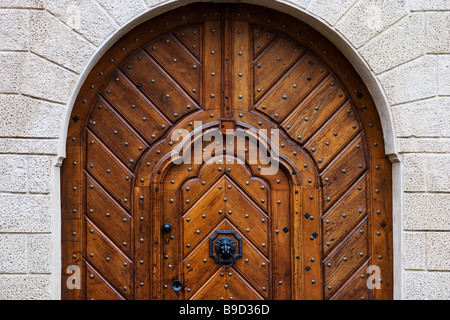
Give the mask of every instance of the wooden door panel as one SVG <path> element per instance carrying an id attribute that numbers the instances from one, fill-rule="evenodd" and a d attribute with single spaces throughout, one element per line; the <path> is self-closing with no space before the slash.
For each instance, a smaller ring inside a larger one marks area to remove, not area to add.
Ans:
<path id="1" fill-rule="evenodd" d="M 257 103 L 256 108 L 260 111 L 271 117 L 273 121 L 280 123 L 289 113 L 327 74 L 325 67 L 312 56 L 309 55 L 302 58 L 293 66 L 289 72 L 283 74 L 282 80 L 274 86 L 269 95 L 267 95 Z M 255 85 L 258 86 L 257 82 Z"/>
<path id="2" fill-rule="evenodd" d="M 186 92 L 198 103 L 200 101 L 201 93 L 201 63 L 197 58 L 190 54 L 188 49 L 178 41 L 178 39 L 172 35 L 166 35 L 152 42 L 145 47 L 146 51 L 169 73 L 171 77 L 175 79 L 177 83 L 181 85 Z"/>
<path id="3" fill-rule="evenodd" d="M 116 72 L 110 81 L 106 84 L 102 94 L 102 98 L 104 97 L 142 136 L 152 143 L 158 140 L 167 130 L 171 124 L 155 106 L 139 92 L 138 88 L 131 83 L 121 72 Z M 130 64 L 127 68 L 132 66 Z"/>
<path id="4" fill-rule="evenodd" d="M 133 293 L 132 275 L 133 265 L 132 261 L 118 248 L 111 243 L 93 224 L 86 220 L 86 252 L 88 252 L 87 261 L 97 268 L 101 273 L 108 276 L 108 280 L 116 287 L 119 292 L 128 298 L 131 298 Z"/>
<path id="5" fill-rule="evenodd" d="M 335 112 L 347 99 L 345 92 L 342 89 L 336 82 L 334 77 L 329 76 L 305 101 L 301 102 L 297 108 L 292 112 L 282 125 L 294 141 L 295 140 L 308 141 L 311 135 L 315 133 Z M 299 136 L 303 139 L 298 139 Z"/>
<path id="6" fill-rule="evenodd" d="M 227 278 L 220 273 L 223 273 L 219 270 L 205 283 L 203 287 L 194 294 L 191 299 L 194 300 L 229 300 L 224 297 L 227 297 L 227 290 L 225 286 L 227 285 Z"/>
<path id="7" fill-rule="evenodd" d="M 131 257 L 132 239 L 132 231 L 133 219 L 127 211 L 122 208 L 107 193 L 100 185 L 91 178 L 87 177 L 87 194 L 86 199 L 87 213 L 86 213 L 90 220 L 94 222 L 100 229 L 104 230 L 105 234 L 119 247 Z"/>
<path id="8" fill-rule="evenodd" d="M 109 49 L 89 74 L 76 99 L 68 131 L 67 158 L 62 168 L 62 284 L 68 279 L 67 268 L 79 267 L 82 274 L 82 291 L 62 287 L 63 299 L 131 299 L 172 300 L 221 299 L 225 300 L 296 299 L 392 299 L 392 249 L 391 165 L 384 154 L 382 126 L 373 101 L 361 78 L 339 50 L 319 33 L 291 16 L 256 5 L 197 3 L 159 15 L 136 27 Z M 382 289 L 371 290 L 367 284 L 368 268 L 373 265 L 383 269 Z M 269 167 L 276 171 L 266 175 Z"/>
<path id="9" fill-rule="evenodd" d="M 188 26 L 178 30 L 173 33 L 177 38 L 177 39 L 183 43 L 185 47 L 189 49 L 191 53 L 193 53 L 197 59 L 201 60 L 202 47 L 201 45 L 203 36 L 202 33 L 202 25 L 197 25 L 193 26 Z"/>
<path id="10" fill-rule="evenodd" d="M 243 258 L 238 260 L 234 268 L 246 281 L 248 283 L 262 296 L 267 300 L 271 291 L 271 277 L 270 275 L 271 265 L 266 253 L 257 248 L 249 241 L 244 241 L 242 250 L 246 254 Z"/>
<path id="11" fill-rule="evenodd" d="M 349 185 L 357 179 L 367 168 L 364 151 L 364 147 L 361 136 L 358 136 L 344 151 L 341 156 L 326 169 L 322 172 L 324 206 L 327 208 L 332 204 L 343 191 L 347 189 Z"/>
<path id="12" fill-rule="evenodd" d="M 341 245 L 324 260 L 324 284 L 326 297 L 328 296 L 345 281 L 345 277 L 342 275 L 349 275 L 361 264 L 366 261 L 368 254 L 368 236 L 367 221 L 365 221 L 357 227 L 350 233 L 350 237 L 344 241 Z"/>
<path id="13" fill-rule="evenodd" d="M 276 39 L 267 49 L 262 52 L 260 57 L 256 59 L 254 63 L 255 95 L 256 102 L 282 75 L 284 75 L 297 59 L 305 52 L 299 48 L 296 44 L 286 39 Z M 283 50 L 280 50 L 281 46 Z"/>
<path id="14" fill-rule="evenodd" d="M 183 269 L 187 270 L 184 274 L 184 278 L 186 289 L 186 298 L 189 299 L 193 296 L 207 283 L 213 280 L 210 278 L 215 278 L 218 270 L 221 270 L 220 266 L 215 263 L 213 259 L 210 258 L 209 245 L 209 235 L 199 245 L 197 250 L 185 258 L 183 264 Z"/>
<path id="15" fill-rule="evenodd" d="M 371 295 L 367 285 L 367 273 L 365 273 L 370 264 L 366 263 L 359 268 L 359 270 L 352 275 L 341 288 L 330 297 L 330 300 L 363 300 L 370 299 Z"/>
<path id="16" fill-rule="evenodd" d="M 254 289 L 255 288 L 244 280 L 239 274 L 235 273 L 230 273 L 232 274 L 227 276 L 227 292 L 228 300 L 263 300 L 267 298 L 262 296 Z"/>
<path id="17" fill-rule="evenodd" d="M 225 211 L 229 218 L 239 229 L 243 233 L 262 251 L 267 254 L 269 248 L 268 247 L 268 229 L 269 219 L 266 213 L 260 211 L 254 203 L 246 196 L 245 192 L 236 187 L 237 186 L 227 179 L 226 202 L 226 207 Z"/>
<path id="18" fill-rule="evenodd" d="M 325 255 L 350 232 L 351 228 L 359 222 L 367 213 L 367 176 L 365 175 L 339 200 L 323 217 L 323 249 Z"/>
<path id="19" fill-rule="evenodd" d="M 86 265 L 86 272 L 87 277 L 86 282 L 86 298 L 89 300 L 103 300 L 101 301 L 110 300 L 125 300 L 125 298 L 115 290 L 112 286 L 108 284 L 107 280 L 103 278 L 101 274 L 96 271 L 92 266 Z"/>
<path id="20" fill-rule="evenodd" d="M 114 195 L 115 199 L 125 207 L 130 210 L 131 198 L 131 192 L 133 175 L 124 164 L 123 164 L 104 146 L 102 144 L 93 134 L 88 133 L 87 138 L 87 172 L 93 176 Z"/>
<path id="21" fill-rule="evenodd" d="M 94 109 L 89 122 L 89 128 L 103 143 L 107 145 L 109 149 L 115 153 L 129 168 L 134 169 L 140 158 L 148 147 L 145 141 L 132 131 L 107 104 L 103 99 L 98 101 L 98 107 Z"/>
<path id="22" fill-rule="evenodd" d="M 205 196 L 195 203 L 195 206 L 190 208 L 189 213 L 187 213 L 183 219 L 183 230 L 185 246 L 183 246 L 186 255 L 195 249 L 197 243 L 202 240 L 205 234 L 209 234 L 212 229 L 216 227 L 218 223 L 226 214 L 226 205 L 222 199 L 226 198 L 225 190 L 227 186 L 223 178 L 219 183 L 213 186 L 210 191 L 205 191 Z"/>
<path id="23" fill-rule="evenodd" d="M 358 122 L 349 103 L 343 106 L 343 107 L 328 123 L 323 126 L 305 147 L 312 152 L 312 156 L 316 162 L 318 169 L 321 170 L 340 152 L 359 131 L 359 127 Z"/>
<path id="24" fill-rule="evenodd" d="M 258 28 L 254 28 L 253 31 L 253 46 L 254 46 L 253 50 L 254 54 L 254 58 L 272 42 L 275 37 L 274 34 L 266 30 Z"/>
<path id="25" fill-rule="evenodd" d="M 149 54 L 142 50 L 133 55 L 130 59 L 126 61 L 121 69 L 128 78 L 132 80 L 133 84 L 147 96 L 173 123 L 187 114 L 199 108 L 197 104 L 183 88 L 178 84 L 176 80 L 166 73 Z M 189 69 L 196 70 L 202 67 L 194 64 Z M 129 70 L 128 66 L 133 66 Z"/>

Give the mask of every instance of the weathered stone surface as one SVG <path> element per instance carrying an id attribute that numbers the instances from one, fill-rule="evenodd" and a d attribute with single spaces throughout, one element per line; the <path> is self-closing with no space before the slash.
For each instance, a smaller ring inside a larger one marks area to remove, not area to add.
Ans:
<path id="1" fill-rule="evenodd" d="M 52 299 L 52 284 L 50 276 L 37 276 L 26 275 L 22 276 L 12 275 L 0 276 L 0 300 L 47 300 Z"/>
<path id="2" fill-rule="evenodd" d="M 133 17 L 144 11 L 147 7 L 146 3 L 142 0 L 97 0 L 117 22 L 121 25 L 125 23 Z"/>
<path id="3" fill-rule="evenodd" d="M 399 152 L 404 153 L 450 153 L 450 139 L 446 138 L 403 138 L 399 140 Z"/>
<path id="4" fill-rule="evenodd" d="M 84 69 L 85 65 L 95 50 L 94 46 L 82 38 L 62 22 L 50 14 L 46 11 L 33 11 L 30 17 L 30 50 L 60 65 L 79 73 Z"/>
<path id="5" fill-rule="evenodd" d="M 0 273 L 12 273 L 16 274 L 21 273 L 27 273 L 27 235 L 0 234 Z"/>
<path id="6" fill-rule="evenodd" d="M 58 151 L 58 145 L 59 141 L 55 139 L 51 140 L 33 139 L 24 139 L 8 138 L 0 139 L 0 154 L 37 154 L 56 155 Z"/>
<path id="7" fill-rule="evenodd" d="M 438 94 L 441 95 L 445 95 L 450 96 L 450 55 L 439 55 L 438 58 Z"/>
<path id="8" fill-rule="evenodd" d="M 287 0 L 286 2 L 298 7 L 302 8 L 306 8 L 307 6 L 311 1 L 312 0 Z M 159 1 L 157 0 L 146 0 L 149 7 L 152 6 L 151 3 L 156 3 Z"/>
<path id="9" fill-rule="evenodd" d="M 9 137 L 23 137 L 46 138 L 55 138 L 59 137 L 65 111 L 64 107 L 60 105 L 26 97 L 18 95 L 0 95 L 0 136 Z M 8 146 L 13 142 L 7 139 Z M 4 142 L 0 142 L 0 150 L 3 143 Z M 33 150 L 37 147 L 33 145 Z M 58 82 L 58 79 L 53 80 Z M 29 142 L 26 144 L 29 146 Z"/>
<path id="10" fill-rule="evenodd" d="M 404 16 L 408 13 L 406 1 L 370 0 L 361 0 L 347 12 L 343 18 L 336 24 L 336 29 L 343 33 L 346 37 L 355 47 L 359 47 L 365 43 L 370 39 Z"/>
<path id="11" fill-rule="evenodd" d="M 427 157 L 427 190 L 430 192 L 450 192 L 450 155 L 431 155 Z"/>
<path id="12" fill-rule="evenodd" d="M 427 270 L 443 271 L 450 270 L 450 232 L 427 232 Z"/>
<path id="13" fill-rule="evenodd" d="M 409 0 L 409 4 L 410 10 L 415 11 L 436 10 L 450 10 L 450 2 L 447 0 Z"/>
<path id="14" fill-rule="evenodd" d="M 2 155 L 0 158 L 0 192 L 26 192 L 27 186 L 27 156 Z"/>
<path id="15" fill-rule="evenodd" d="M 308 3 L 307 10 L 308 11 L 324 20 L 333 25 L 337 22 L 356 0 L 338 0 L 334 1 L 324 0 L 313 0 Z"/>
<path id="16" fill-rule="evenodd" d="M 423 155 L 409 154 L 404 156 L 404 190 L 409 191 L 426 191 L 426 164 L 427 158 Z"/>
<path id="17" fill-rule="evenodd" d="M 29 156 L 29 193 L 35 193 L 46 194 L 50 193 L 52 186 L 51 187 L 52 178 L 51 180 L 52 166 L 52 158 L 44 156 Z"/>
<path id="18" fill-rule="evenodd" d="M 446 53 L 450 52 L 450 12 L 432 12 L 426 14 L 425 19 L 425 43 L 428 53 Z"/>
<path id="19" fill-rule="evenodd" d="M 43 8 L 45 0 L 2 0 L 0 3 L 0 8 L 28 8 L 39 9 Z"/>
<path id="20" fill-rule="evenodd" d="M 28 24 L 29 12 L 25 10 L 20 10 L 13 9 L 9 10 L 0 10 L 0 50 L 19 51 L 28 50 Z"/>
<path id="21" fill-rule="evenodd" d="M 75 86 L 77 78 L 76 74 L 33 54 L 27 54 L 23 67 L 22 82 L 22 93 L 31 96 L 62 103 L 66 103 Z"/>
<path id="22" fill-rule="evenodd" d="M 18 93 L 20 89 L 20 82 L 19 82 L 22 63 L 23 63 L 23 59 L 26 54 L 25 53 L 5 52 L 0 52 L 0 71 L 1 69 L 0 78 L 0 93 Z"/>
<path id="23" fill-rule="evenodd" d="M 47 10 L 66 23 L 70 28 L 74 29 L 96 45 L 100 45 L 117 27 L 116 23 L 95 0 L 90 0 L 77 1 L 69 0 L 46 0 L 45 6 Z"/>
<path id="24" fill-rule="evenodd" d="M 417 231 L 422 230 L 450 230 L 450 194 L 418 194 L 408 193 L 404 195 L 404 230 L 413 230 Z"/>
<path id="25" fill-rule="evenodd" d="M 52 239 L 51 235 L 28 235 L 28 272 L 36 274 L 50 274 L 52 271 Z"/>
<path id="26" fill-rule="evenodd" d="M 450 296 L 450 274 L 446 272 L 430 272 L 410 271 L 406 271 L 404 275 L 405 277 L 404 283 L 405 285 L 405 289 L 404 298 L 407 300 L 448 300 Z"/>
<path id="27" fill-rule="evenodd" d="M 413 154 L 408 154 L 404 156 L 404 185 L 405 191 L 412 191 L 417 192 L 421 191 L 436 192 L 450 192 L 450 155 Z"/>
<path id="28" fill-rule="evenodd" d="M 450 123 L 448 120 L 450 116 L 450 98 L 442 97 L 444 98 L 428 99 L 423 101 L 419 101 L 398 106 L 392 108 L 396 133 L 398 137 L 450 137 Z M 421 91 L 419 87 L 417 91 Z"/>
<path id="29" fill-rule="evenodd" d="M 50 196 L 36 195 L 3 194 L 0 194 L 0 233 L 47 233 L 51 231 L 51 200 Z"/>
<path id="30" fill-rule="evenodd" d="M 403 264 L 404 269 L 421 270 L 425 269 L 426 249 L 426 232 L 405 232 L 404 237 L 404 249 Z"/>
<path id="31" fill-rule="evenodd" d="M 377 36 L 359 51 L 371 67 L 377 74 L 392 68 L 413 59 L 418 57 L 426 52 L 426 48 L 424 45 L 424 16 L 419 14 L 413 14 L 403 19 L 384 32 Z"/>

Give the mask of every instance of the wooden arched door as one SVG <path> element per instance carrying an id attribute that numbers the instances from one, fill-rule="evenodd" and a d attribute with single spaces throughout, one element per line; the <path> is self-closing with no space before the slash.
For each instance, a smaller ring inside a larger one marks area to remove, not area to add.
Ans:
<path id="1" fill-rule="evenodd" d="M 67 156 L 62 169 L 62 295 L 64 299 L 390 299 L 393 295 L 392 249 L 391 166 L 385 155 L 380 120 L 367 88 L 344 56 L 324 37 L 307 25 L 285 14 L 253 5 L 194 4 L 161 15 L 135 28 L 108 50 L 89 75 L 74 105 L 67 142 Z"/>

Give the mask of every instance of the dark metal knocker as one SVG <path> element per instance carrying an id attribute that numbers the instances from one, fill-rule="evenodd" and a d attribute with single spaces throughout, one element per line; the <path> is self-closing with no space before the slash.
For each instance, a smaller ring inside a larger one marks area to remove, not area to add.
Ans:
<path id="1" fill-rule="evenodd" d="M 220 265 L 221 267 L 228 268 L 235 264 L 238 258 L 242 257 L 242 238 L 237 235 L 235 231 L 218 230 L 210 239 L 210 256 L 214 259 L 216 263 Z M 231 237 L 226 235 L 232 235 L 237 240 L 237 244 Z M 220 237 L 218 236 L 223 234 L 224 236 Z"/>

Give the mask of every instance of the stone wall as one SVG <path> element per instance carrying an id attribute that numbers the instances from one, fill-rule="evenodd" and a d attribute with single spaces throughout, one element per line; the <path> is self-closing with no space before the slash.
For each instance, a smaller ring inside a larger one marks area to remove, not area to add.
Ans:
<path id="1" fill-rule="evenodd" d="M 60 295 L 60 252 L 59 166 L 64 156 L 67 121 L 71 111 L 71 104 L 85 76 L 98 58 L 112 42 L 136 24 L 164 11 L 194 1 L 144 0 L 0 0 L 0 299 L 58 299 Z M 450 0 L 262 0 L 249 0 L 244 2 L 266 5 L 302 18 L 329 37 L 347 56 L 368 83 L 386 128 L 386 142 L 391 158 L 398 163 L 394 166 L 395 262 L 395 295 L 397 299 L 450 299 Z"/>

